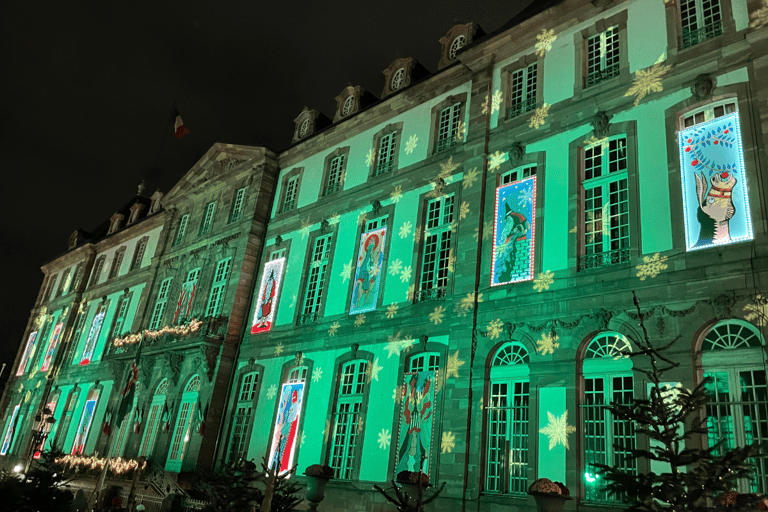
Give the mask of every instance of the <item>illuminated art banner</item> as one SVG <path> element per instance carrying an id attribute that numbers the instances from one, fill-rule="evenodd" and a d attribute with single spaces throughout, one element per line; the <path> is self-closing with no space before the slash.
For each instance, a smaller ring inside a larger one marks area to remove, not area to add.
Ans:
<path id="1" fill-rule="evenodd" d="M 102 308 L 100 312 L 96 314 L 93 320 L 86 343 L 80 365 L 88 365 L 90 362 L 97 344 L 99 338 L 107 308 Z"/>
<path id="2" fill-rule="evenodd" d="M 423 458 L 422 472 L 429 475 L 432 458 L 435 417 L 435 406 L 437 399 L 437 394 L 435 386 L 438 376 L 437 371 L 418 372 L 406 373 L 401 390 L 401 409 L 395 468 L 394 475 L 406 470 L 418 472 Z"/>
<path id="3" fill-rule="evenodd" d="M 0 447 L 0 455 L 6 455 L 10 447 L 12 440 L 14 436 L 14 432 L 16 427 L 16 422 L 20 406 L 21 405 L 16 405 L 10 418 L 9 422 L 7 426 L 2 445 Z"/>
<path id="4" fill-rule="evenodd" d="M 281 475 L 293 467 L 293 462 L 296 446 L 300 442 L 298 428 L 303 402 L 303 394 L 305 383 L 283 383 L 270 452 L 269 467 L 274 469 L 279 463 Z"/>
<path id="5" fill-rule="evenodd" d="M 280 285 L 282 280 L 285 262 L 285 258 L 279 258 L 265 263 L 265 264 L 256 305 L 251 332 L 253 334 L 270 330 L 273 324 L 277 304 Z"/>
<path id="6" fill-rule="evenodd" d="M 41 367 L 41 371 L 47 371 L 50 367 L 53 355 L 57 346 L 63 326 L 63 323 L 58 323 L 55 327 L 48 344 Z"/>
<path id="7" fill-rule="evenodd" d="M 81 455 L 84 450 L 90 428 L 93 420 L 97 402 L 97 397 L 86 401 L 79 426 L 78 427 L 76 435 L 71 452 L 74 455 Z"/>
<path id="8" fill-rule="evenodd" d="M 380 285 L 386 235 L 387 228 L 383 227 L 362 234 L 358 253 L 356 271 L 353 286 L 352 296 L 349 314 L 352 315 L 375 310 L 378 298 L 378 292 Z"/>
<path id="9" fill-rule="evenodd" d="M 747 192 L 748 188 L 743 153 L 738 113 L 733 113 L 691 127 L 680 131 L 678 135 L 680 154 L 686 245 L 688 251 L 754 239 Z"/>
<path id="10" fill-rule="evenodd" d="M 494 221 L 493 255 L 491 279 L 491 286 L 501 285 L 533 279 L 534 269 L 536 191 L 536 175 L 522 180 L 497 188 Z"/>
<path id="11" fill-rule="evenodd" d="M 26 370 L 26 367 L 33 352 L 35 347 L 38 331 L 33 331 L 29 336 L 28 341 L 21 359 L 16 375 L 20 376 L 24 374 Z"/>

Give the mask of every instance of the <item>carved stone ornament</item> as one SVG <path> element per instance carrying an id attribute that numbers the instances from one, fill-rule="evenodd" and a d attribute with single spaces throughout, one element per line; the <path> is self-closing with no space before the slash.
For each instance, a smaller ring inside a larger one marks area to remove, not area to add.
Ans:
<path id="1" fill-rule="evenodd" d="M 145 360 L 144 364 L 141 364 L 139 371 L 140 371 L 139 380 L 144 383 L 147 387 L 150 385 L 153 373 L 154 365 L 154 361 L 151 360 L 147 361 Z"/>
<path id="2" fill-rule="evenodd" d="M 733 294 L 729 295 L 723 294 L 711 301 L 711 305 L 718 320 L 723 320 L 732 316 L 731 312 L 736 300 L 735 296 Z"/>
<path id="3" fill-rule="evenodd" d="M 525 153 L 526 149 L 526 145 L 522 143 L 518 142 L 514 142 L 511 146 L 508 152 L 509 162 L 513 167 L 517 165 L 521 160 Z"/>
<path id="4" fill-rule="evenodd" d="M 426 350 L 426 345 L 429 338 L 429 336 L 425 334 L 424 334 L 419 337 L 419 338 L 421 346 L 421 350 L 424 351 Z"/>
<path id="5" fill-rule="evenodd" d="M 604 330 L 607 329 L 609 323 L 613 316 L 613 313 L 602 308 L 601 308 L 591 315 L 600 330 Z"/>
<path id="6" fill-rule="evenodd" d="M 295 365 L 297 366 L 301 365 L 301 363 L 303 359 L 303 354 L 301 351 L 297 351 L 295 355 Z"/>
<path id="7" fill-rule="evenodd" d="M 163 353 L 164 359 L 171 373 L 171 378 L 174 384 L 177 385 L 179 380 L 182 365 L 185 357 L 184 354 L 168 351 Z"/>
<path id="8" fill-rule="evenodd" d="M 326 234 L 329 228 L 329 222 L 325 219 L 324 219 L 321 221 L 320 230 L 322 234 Z"/>
<path id="9" fill-rule="evenodd" d="M 277 235 L 275 239 L 275 246 L 279 248 L 283 241 L 282 237 L 279 235 Z"/>
<path id="10" fill-rule="evenodd" d="M 694 98 L 698 101 L 702 101 L 711 98 L 713 90 L 715 86 L 713 79 L 707 74 L 699 74 L 691 87 L 691 92 Z"/>
<path id="11" fill-rule="evenodd" d="M 609 134 L 610 120 L 612 116 L 607 115 L 605 111 L 598 111 L 593 117 L 591 123 L 595 137 L 599 139 L 606 138 Z"/>
<path id="12" fill-rule="evenodd" d="M 355 358 L 357 357 L 357 353 L 359 348 L 359 344 L 355 343 L 354 342 L 351 346 L 352 357 Z"/>
<path id="13" fill-rule="evenodd" d="M 125 363 L 121 361 L 113 360 L 109 360 L 109 365 L 110 371 L 114 381 L 119 381 L 122 377 L 122 370 L 124 369 Z"/>
<path id="14" fill-rule="evenodd" d="M 76 230 L 70 235 L 68 244 L 68 248 L 71 249 L 75 248 L 81 240 L 81 236 L 79 228 L 78 230 Z"/>
<path id="15" fill-rule="evenodd" d="M 372 213 L 375 215 L 379 215 L 380 209 L 381 211 L 382 206 L 379 200 L 375 199 L 371 201 L 372 209 Z"/>

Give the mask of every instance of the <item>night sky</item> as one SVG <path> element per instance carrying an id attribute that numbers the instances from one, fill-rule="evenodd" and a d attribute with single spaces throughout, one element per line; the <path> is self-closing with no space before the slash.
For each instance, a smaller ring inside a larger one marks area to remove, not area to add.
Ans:
<path id="1" fill-rule="evenodd" d="M 0 23 L 0 55 L 3 59 L 0 92 L 0 148 L 2 176 L 5 187 L 1 221 L 3 286 L 0 295 L 0 362 L 12 364 L 42 280 L 40 265 L 66 251 L 68 238 L 75 229 L 93 230 L 136 194 L 138 184 L 146 178 L 148 195 L 158 189 L 166 193 L 215 142 L 265 146 L 277 152 L 290 145 L 294 119 L 305 105 L 333 118 L 336 96 L 347 85 L 361 85 L 379 98 L 384 85 L 382 72 L 395 58 L 412 56 L 433 73 L 441 53 L 438 41 L 454 23 L 477 22 L 487 34 L 497 29 L 525 7 L 531 0 L 464 2 L 391 1 L 386 3 L 325 1 L 303 2 L 214 2 L 157 0 L 150 2 L 92 2 L 88 7 L 69 2 L 5 2 Z M 169 121 L 174 102 L 191 134 L 180 140 L 174 139 Z"/>

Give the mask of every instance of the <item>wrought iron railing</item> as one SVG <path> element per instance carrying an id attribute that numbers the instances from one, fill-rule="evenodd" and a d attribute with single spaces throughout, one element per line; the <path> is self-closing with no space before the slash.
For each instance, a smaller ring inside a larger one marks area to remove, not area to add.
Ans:
<path id="1" fill-rule="evenodd" d="M 447 294 L 447 290 L 444 286 L 439 288 L 434 288 L 419 290 L 416 294 L 416 302 L 424 302 L 438 300 L 444 300 Z"/>
<path id="2" fill-rule="evenodd" d="M 294 205 L 294 201 L 292 200 L 290 201 L 285 201 L 282 205 L 281 210 L 280 208 L 280 213 L 284 213 L 293 209 Z"/>
<path id="3" fill-rule="evenodd" d="M 319 312 L 315 311 L 315 312 L 299 315 L 299 325 L 305 325 L 312 324 L 317 322 L 319 318 Z"/>
<path id="4" fill-rule="evenodd" d="M 326 196 L 333 193 L 338 191 L 340 187 L 340 182 L 336 181 L 338 182 L 331 183 L 325 187 L 323 195 Z"/>
<path id="5" fill-rule="evenodd" d="M 600 70 L 592 73 L 587 76 L 586 81 L 586 86 L 589 87 L 600 83 L 615 77 L 620 74 L 620 65 L 621 64 L 617 63 Z"/>
<path id="6" fill-rule="evenodd" d="M 457 145 L 459 141 L 453 137 L 449 137 L 438 141 L 436 146 L 435 153 L 438 153 L 442 151 L 447 150 Z"/>
<path id="7" fill-rule="evenodd" d="M 382 161 L 377 164 L 376 168 L 375 173 L 376 176 L 389 172 L 393 169 L 393 163 L 390 161 Z"/>
<path id="8" fill-rule="evenodd" d="M 700 29 L 693 30 L 685 28 L 683 29 L 682 40 L 682 44 L 683 48 L 687 48 L 699 43 L 713 38 L 723 33 L 722 22 L 718 21 L 713 23 L 706 25 Z"/>
<path id="9" fill-rule="evenodd" d="M 598 268 L 611 265 L 629 262 L 630 258 L 629 249 L 625 248 L 596 254 L 582 255 L 580 261 L 579 270 L 586 270 Z"/>
<path id="10" fill-rule="evenodd" d="M 507 118 L 510 119 L 518 116 L 528 112 L 534 110 L 536 106 L 536 98 L 532 97 L 522 101 L 518 103 L 514 103 L 507 111 Z"/>

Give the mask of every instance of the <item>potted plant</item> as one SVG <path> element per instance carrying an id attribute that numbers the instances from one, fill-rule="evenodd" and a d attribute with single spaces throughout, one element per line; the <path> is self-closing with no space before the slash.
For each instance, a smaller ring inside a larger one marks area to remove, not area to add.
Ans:
<path id="1" fill-rule="evenodd" d="M 528 490 L 528 494 L 533 496 L 536 502 L 538 512 L 562 512 L 565 501 L 572 499 L 569 490 L 565 485 L 559 482 L 554 482 L 547 478 L 539 478 L 532 483 Z"/>
<path id="2" fill-rule="evenodd" d="M 324 490 L 328 481 L 334 477 L 334 472 L 332 468 L 326 465 L 315 464 L 307 467 L 304 474 L 307 476 L 308 484 L 306 498 L 310 503 L 311 510 L 316 510 L 318 505 L 324 498 Z"/>

